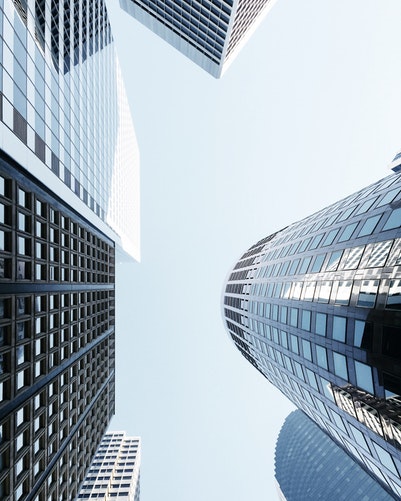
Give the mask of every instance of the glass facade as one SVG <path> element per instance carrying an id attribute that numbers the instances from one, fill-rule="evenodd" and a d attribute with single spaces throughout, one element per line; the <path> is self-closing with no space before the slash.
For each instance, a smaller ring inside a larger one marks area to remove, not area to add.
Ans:
<path id="1" fill-rule="evenodd" d="M 297 410 L 290 414 L 286 419 L 278 437 L 275 453 L 275 477 L 282 495 L 286 501 L 314 501 L 320 499 L 328 501 L 353 500 L 376 501 L 389 501 L 397 499 L 386 490 L 359 464 L 353 459 L 312 421 L 301 411 Z"/>
<path id="2" fill-rule="evenodd" d="M 223 315 L 230 336 L 243 356 L 300 408 L 397 495 L 401 497 L 401 397 L 399 334 L 401 326 L 401 210 L 401 175 L 392 175 L 328 207 L 261 240 L 244 253 L 228 277 L 223 294 Z"/>
<path id="3" fill-rule="evenodd" d="M 120 0 L 120 4 L 126 11 L 169 43 L 215 77 L 220 77 L 245 41 L 273 4 L 274 0 L 203 0 L 199 2 L 175 0 L 170 1 L 142 0 Z"/>
<path id="4" fill-rule="evenodd" d="M 104 500 L 115 499 L 122 501 L 139 501 L 140 497 L 140 459 L 141 445 L 139 437 L 127 437 L 125 432 L 108 432 L 105 435 L 97 451 L 78 496 L 76 500 L 91 499 Z"/>
<path id="5" fill-rule="evenodd" d="M 131 119 L 104 1 L 74 0 L 62 2 L 38 0 L 29 1 L 11 0 L 0 0 L 0 121 L 1 139 L 0 148 L 41 181 L 45 181 L 52 190 L 77 209 L 94 224 L 100 226 L 134 258 L 139 258 L 139 158 Z"/>

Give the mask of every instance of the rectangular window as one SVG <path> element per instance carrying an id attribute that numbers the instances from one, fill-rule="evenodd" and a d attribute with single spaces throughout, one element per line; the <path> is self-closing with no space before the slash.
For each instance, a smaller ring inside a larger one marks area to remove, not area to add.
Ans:
<path id="1" fill-rule="evenodd" d="M 326 348 L 325 348 L 322 346 L 316 345 L 317 365 L 325 369 L 328 369 L 327 361 L 327 357 Z"/>
<path id="2" fill-rule="evenodd" d="M 344 317 L 337 316 L 333 316 L 333 339 L 337 340 L 338 341 L 345 342 L 346 330 L 346 318 Z"/>
<path id="3" fill-rule="evenodd" d="M 357 302 L 357 306 L 367 307 L 370 308 L 374 307 L 376 300 L 377 293 L 379 285 L 379 280 L 364 280 L 361 284 Z"/>
<path id="4" fill-rule="evenodd" d="M 334 370 L 335 374 L 345 380 L 348 380 L 348 375 L 346 357 L 340 353 L 334 352 L 333 351 Z"/>
<path id="5" fill-rule="evenodd" d="M 301 324 L 301 328 L 305 330 L 310 331 L 311 325 L 311 312 L 308 310 L 302 310 L 302 317 Z"/>

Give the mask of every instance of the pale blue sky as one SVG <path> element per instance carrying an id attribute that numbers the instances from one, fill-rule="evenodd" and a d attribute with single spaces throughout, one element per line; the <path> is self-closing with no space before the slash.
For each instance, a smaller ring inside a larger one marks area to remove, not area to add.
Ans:
<path id="1" fill-rule="evenodd" d="M 221 80 L 215 80 L 119 9 L 117 0 L 110 0 L 111 19 L 141 152 L 142 263 L 117 267 L 117 411 L 111 427 L 143 436 L 142 501 L 248 501 L 277 499 L 273 479 L 274 444 L 281 425 L 293 406 L 235 350 L 223 328 L 220 311 L 220 297 L 224 278 L 235 260 L 257 240 L 388 174 L 387 165 L 401 145 L 401 3 L 397 0 L 277 0 L 276 5 Z"/>

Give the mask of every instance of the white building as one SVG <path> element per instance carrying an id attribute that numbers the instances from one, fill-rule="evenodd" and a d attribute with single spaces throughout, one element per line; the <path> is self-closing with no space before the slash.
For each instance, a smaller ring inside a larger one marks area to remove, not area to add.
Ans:
<path id="1" fill-rule="evenodd" d="M 125 432 L 110 432 L 105 434 L 84 481 L 77 499 L 79 500 L 88 499 L 93 499 L 107 501 L 117 499 L 120 501 L 139 501 L 140 493 L 140 460 L 141 442 L 139 437 L 127 437 Z"/>

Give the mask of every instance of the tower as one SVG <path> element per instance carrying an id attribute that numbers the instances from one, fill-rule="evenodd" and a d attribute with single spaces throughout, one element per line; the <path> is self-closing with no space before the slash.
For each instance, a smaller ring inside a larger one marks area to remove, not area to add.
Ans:
<path id="1" fill-rule="evenodd" d="M 74 499 L 87 469 L 114 412 L 115 317 L 115 260 L 139 258 L 139 208 L 138 158 L 136 142 L 104 1 L 0 0 L 0 395 L 0 499 L 11 500 Z"/>
<path id="2" fill-rule="evenodd" d="M 120 0 L 121 7 L 143 24 L 216 78 L 221 76 L 273 5 L 274 0 L 207 0 L 202 2 L 182 1 L 177 0 L 157 2 L 153 0 Z"/>
<path id="3" fill-rule="evenodd" d="M 301 411 L 297 410 L 291 413 L 286 419 L 281 429 L 277 440 L 275 452 L 275 477 L 282 495 L 286 501 L 313 501 L 317 499 L 334 500 L 352 500 L 363 499 L 367 501 L 389 501 L 395 499 L 359 464 L 350 456 Z"/>
<path id="4" fill-rule="evenodd" d="M 401 175 L 393 174 L 334 204 L 259 241 L 243 254 L 229 274 L 224 288 L 222 310 L 227 331 L 242 355 L 285 395 L 339 443 L 397 496 L 401 496 L 401 437 L 400 433 L 401 383 L 399 331 L 401 327 L 400 259 L 401 245 Z"/>
<path id="5" fill-rule="evenodd" d="M 139 501 L 140 497 L 140 437 L 127 437 L 125 432 L 108 432 L 105 435 L 97 451 L 78 496 L 76 500 L 87 499 L 115 499 L 119 501 Z"/>

